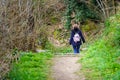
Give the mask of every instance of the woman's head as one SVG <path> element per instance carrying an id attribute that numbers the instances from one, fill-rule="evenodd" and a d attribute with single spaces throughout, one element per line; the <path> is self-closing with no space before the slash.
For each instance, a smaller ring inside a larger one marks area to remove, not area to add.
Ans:
<path id="1" fill-rule="evenodd" d="M 80 26 L 76 21 L 72 21 L 71 23 L 72 25 L 72 29 L 77 28 L 79 29 L 79 25 Z"/>
<path id="2" fill-rule="evenodd" d="M 75 28 L 79 28 L 79 25 L 77 24 L 73 24 L 72 27 Z"/>

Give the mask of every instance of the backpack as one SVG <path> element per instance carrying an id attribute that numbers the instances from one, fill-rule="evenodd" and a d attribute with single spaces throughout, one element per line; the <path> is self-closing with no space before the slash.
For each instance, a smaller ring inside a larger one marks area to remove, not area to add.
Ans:
<path id="1" fill-rule="evenodd" d="M 77 33 L 75 33 L 73 39 L 75 43 L 79 42 L 81 38 L 79 34 Z"/>

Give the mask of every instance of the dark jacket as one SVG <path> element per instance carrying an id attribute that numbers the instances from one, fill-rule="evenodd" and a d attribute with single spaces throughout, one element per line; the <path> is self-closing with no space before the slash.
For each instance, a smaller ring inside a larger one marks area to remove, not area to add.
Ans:
<path id="1" fill-rule="evenodd" d="M 74 30 L 71 30 L 71 36 L 69 42 L 70 46 L 72 43 L 73 46 L 80 45 L 83 43 L 81 42 L 85 43 L 85 40 L 82 34 L 81 30 L 77 29 L 77 30 L 72 29 Z M 76 32 L 77 33 L 78 33 L 81 38 L 81 40 L 79 42 L 75 43 L 73 39 L 73 38 Z"/>

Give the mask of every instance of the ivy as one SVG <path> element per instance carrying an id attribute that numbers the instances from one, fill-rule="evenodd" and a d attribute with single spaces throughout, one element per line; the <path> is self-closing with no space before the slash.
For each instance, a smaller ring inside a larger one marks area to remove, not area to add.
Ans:
<path id="1" fill-rule="evenodd" d="M 65 27 L 68 29 L 70 29 L 71 24 L 71 20 L 73 20 L 73 19 L 77 21 L 78 22 L 84 22 L 88 19 L 98 19 L 98 15 L 97 17 L 95 11 L 92 10 L 84 0 L 78 1 L 80 0 L 66 0 L 64 1 L 66 5 L 66 9 L 65 16 L 66 22 Z M 75 15 L 76 16 L 71 16 L 73 13 L 74 11 Z"/>

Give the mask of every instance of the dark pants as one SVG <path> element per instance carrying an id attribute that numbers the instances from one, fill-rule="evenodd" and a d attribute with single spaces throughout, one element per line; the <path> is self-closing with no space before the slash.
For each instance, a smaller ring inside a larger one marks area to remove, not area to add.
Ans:
<path id="1" fill-rule="evenodd" d="M 80 45 L 75 45 L 77 46 L 71 45 L 73 46 L 74 54 L 79 53 L 80 53 Z"/>

